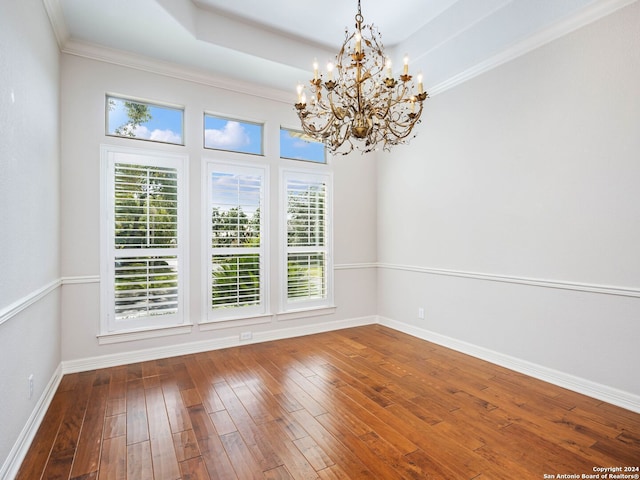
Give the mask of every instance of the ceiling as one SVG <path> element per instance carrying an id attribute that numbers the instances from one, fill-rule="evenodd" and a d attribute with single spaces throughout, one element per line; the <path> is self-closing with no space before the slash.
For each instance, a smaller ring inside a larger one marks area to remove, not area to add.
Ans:
<path id="1" fill-rule="evenodd" d="M 112 0 L 44 0 L 62 51 L 110 59 L 124 54 L 130 62 L 138 60 L 223 78 L 260 85 L 278 91 L 294 92 L 296 83 L 310 79 L 312 62 L 317 59 L 321 65 L 334 58 L 344 38 L 345 28 L 352 29 L 358 2 L 341 0 L 306 1 L 302 0 Z M 425 85 L 432 93 L 492 67 L 600 17 L 635 0 L 393 0 L 362 0 L 362 13 L 365 23 L 373 23 L 380 31 L 388 56 L 398 65 L 405 52 L 411 58 L 411 72 L 423 72 Z"/>

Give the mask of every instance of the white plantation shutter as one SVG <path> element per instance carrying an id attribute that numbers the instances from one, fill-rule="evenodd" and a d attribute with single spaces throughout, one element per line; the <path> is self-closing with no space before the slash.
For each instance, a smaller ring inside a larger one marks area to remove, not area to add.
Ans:
<path id="1" fill-rule="evenodd" d="M 264 269 L 264 247 L 265 189 L 265 170 L 257 167 L 247 167 L 235 164 L 211 163 L 208 166 L 208 203 L 209 247 L 208 254 L 209 312 L 208 319 L 212 321 L 242 316 L 260 315 L 266 311 Z"/>
<path id="2" fill-rule="evenodd" d="M 182 210 L 183 157 L 168 157 L 154 152 L 130 154 L 106 146 L 103 151 L 105 194 L 104 202 L 106 212 L 103 230 L 106 234 L 103 241 L 108 242 L 103 268 L 106 290 L 103 308 L 107 320 L 103 324 L 103 330 L 109 332 L 180 324 L 184 323 L 183 310 L 183 282 L 182 267 L 183 259 Z"/>
<path id="3" fill-rule="evenodd" d="M 118 320 L 156 315 L 175 314 L 178 310 L 178 285 L 177 256 L 160 256 L 154 255 L 130 257 L 117 255 L 115 259 L 115 319 Z"/>
<path id="4" fill-rule="evenodd" d="M 286 284 L 285 309 L 303 308 L 330 304 L 331 299 L 331 285 L 330 224 L 329 220 L 330 208 L 330 176 L 323 175 L 285 171 L 283 177 L 285 203 L 283 208 L 286 213 Z"/>
<path id="5" fill-rule="evenodd" d="M 177 228 L 178 188 L 177 169 L 121 163 L 116 163 L 114 171 L 114 194 L 115 248 L 140 248 L 177 247 Z"/>

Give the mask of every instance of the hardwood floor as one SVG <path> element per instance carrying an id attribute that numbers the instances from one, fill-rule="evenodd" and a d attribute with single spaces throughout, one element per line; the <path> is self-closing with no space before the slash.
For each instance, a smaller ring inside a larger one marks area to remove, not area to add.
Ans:
<path id="1" fill-rule="evenodd" d="M 541 479 L 560 474 L 594 474 L 594 467 L 640 467 L 640 414 L 633 413 L 380 326 L 368 326 L 310 336 L 159 360 L 64 376 L 18 475 L 17 479 L 159 479 L 361 479 Z"/>

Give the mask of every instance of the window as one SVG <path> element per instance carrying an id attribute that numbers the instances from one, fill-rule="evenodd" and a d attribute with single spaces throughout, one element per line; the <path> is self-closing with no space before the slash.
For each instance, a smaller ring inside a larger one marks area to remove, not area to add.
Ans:
<path id="1" fill-rule="evenodd" d="M 282 181 L 284 192 L 283 210 L 286 214 L 284 269 L 286 273 L 286 285 L 283 285 L 284 311 L 330 305 L 332 301 L 332 270 L 330 214 L 331 210 L 331 184 L 329 175 L 283 170 Z"/>
<path id="2" fill-rule="evenodd" d="M 107 135 L 183 145 L 183 121 L 184 113 L 183 109 L 147 103 L 140 101 L 120 98 L 106 95 Z"/>
<path id="3" fill-rule="evenodd" d="M 258 123 L 240 121 L 216 116 L 208 114 L 204 114 L 204 147 L 208 149 L 212 149 L 229 151 L 261 155 L 263 154 L 263 125 Z"/>
<path id="4" fill-rule="evenodd" d="M 267 215 L 265 208 L 266 173 L 264 168 L 214 162 L 209 162 L 207 170 L 207 188 L 208 204 L 206 212 L 207 217 L 208 245 L 207 263 L 208 267 L 208 321 L 214 321 L 260 315 L 266 313 L 265 244 L 265 219 Z"/>
<path id="5" fill-rule="evenodd" d="M 185 280 L 184 268 L 185 258 L 184 214 L 185 208 L 183 197 L 185 158 L 156 153 L 120 149 L 102 146 L 103 208 L 101 237 L 103 241 L 102 270 L 102 334 L 185 324 L 184 304 Z"/>
<path id="6" fill-rule="evenodd" d="M 284 158 L 309 161 L 319 163 L 327 163 L 326 158 L 326 150 L 324 144 L 314 139 L 301 131 L 281 127 L 280 132 L 280 156 Z"/>

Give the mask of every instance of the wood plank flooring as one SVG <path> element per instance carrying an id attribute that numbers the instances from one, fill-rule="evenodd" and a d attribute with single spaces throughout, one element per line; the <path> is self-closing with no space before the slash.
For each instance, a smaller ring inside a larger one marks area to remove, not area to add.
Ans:
<path id="1" fill-rule="evenodd" d="M 19 472 L 17 479 L 131 480 L 260 479 L 541 479 L 561 475 L 594 475 L 594 467 L 640 467 L 640 414 L 630 412 L 380 326 L 368 326 L 304 337 L 195 354 L 64 376 Z"/>

